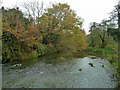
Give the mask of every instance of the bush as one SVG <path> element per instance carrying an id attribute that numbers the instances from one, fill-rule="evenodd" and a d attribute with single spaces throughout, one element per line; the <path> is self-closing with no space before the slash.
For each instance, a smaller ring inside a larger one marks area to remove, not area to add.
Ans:
<path id="1" fill-rule="evenodd" d="M 49 54 L 57 53 L 57 49 L 55 47 L 51 46 L 47 46 L 46 54 L 50 55 Z"/>
<path id="2" fill-rule="evenodd" d="M 21 60 L 30 59 L 36 57 L 38 57 L 38 55 L 37 51 L 30 47 L 25 44 L 27 43 L 22 42 L 19 40 L 13 35 L 9 32 L 5 32 L 3 33 L 2 44 L 2 61 L 3 63 L 13 61 Z"/>
<path id="3" fill-rule="evenodd" d="M 23 51 L 19 58 L 21 60 L 26 60 L 31 59 L 39 56 L 38 55 L 38 54 L 36 50 L 35 50 L 29 49 L 31 50 L 23 50 Z"/>
<path id="4" fill-rule="evenodd" d="M 42 56 L 42 55 L 46 54 L 46 49 L 47 49 L 45 45 L 41 44 L 39 44 L 37 52 L 38 54 L 38 56 Z"/>
<path id="5" fill-rule="evenodd" d="M 19 46 L 15 45 L 4 44 L 2 47 L 2 52 L 3 62 L 13 61 L 18 60 L 21 53 L 21 50 Z"/>

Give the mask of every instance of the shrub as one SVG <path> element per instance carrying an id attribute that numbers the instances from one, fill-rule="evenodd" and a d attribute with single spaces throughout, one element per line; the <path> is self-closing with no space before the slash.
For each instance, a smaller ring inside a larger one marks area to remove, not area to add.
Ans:
<path id="1" fill-rule="evenodd" d="M 45 45 L 41 44 L 39 44 L 37 52 L 39 57 L 40 56 L 46 54 L 46 49 L 47 49 Z"/>

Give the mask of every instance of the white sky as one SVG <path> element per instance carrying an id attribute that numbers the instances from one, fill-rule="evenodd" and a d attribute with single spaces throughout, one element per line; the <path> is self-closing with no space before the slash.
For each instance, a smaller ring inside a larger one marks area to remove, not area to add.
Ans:
<path id="1" fill-rule="evenodd" d="M 84 20 L 84 25 L 83 27 L 85 30 L 87 34 L 89 30 L 89 23 L 92 22 L 99 22 L 97 23 L 102 22 L 100 21 L 109 17 L 109 16 L 108 12 L 109 14 L 114 8 L 114 7 L 118 2 L 118 0 L 36 0 L 40 2 L 44 1 L 42 2 L 44 2 L 44 7 L 50 6 L 49 5 L 50 2 L 54 3 L 55 2 L 60 3 L 58 2 L 62 3 L 66 3 L 70 5 L 71 7 L 71 9 L 75 10 L 77 14 L 77 16 L 79 16 L 83 18 Z M 1 0 L 2 2 L 2 6 L 9 7 L 11 7 L 17 5 L 19 6 L 22 2 L 32 1 L 30 0 Z"/>

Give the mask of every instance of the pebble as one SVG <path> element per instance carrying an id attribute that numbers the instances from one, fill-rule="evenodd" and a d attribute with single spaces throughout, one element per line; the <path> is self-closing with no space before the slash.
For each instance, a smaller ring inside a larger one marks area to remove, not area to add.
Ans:
<path id="1" fill-rule="evenodd" d="M 40 72 L 40 74 L 43 74 L 43 72 Z"/>

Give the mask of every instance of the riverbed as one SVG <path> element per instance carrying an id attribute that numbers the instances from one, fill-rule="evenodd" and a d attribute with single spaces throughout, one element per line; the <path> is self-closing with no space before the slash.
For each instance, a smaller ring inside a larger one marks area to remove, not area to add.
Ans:
<path id="1" fill-rule="evenodd" d="M 89 57 L 69 59 L 61 58 L 58 59 L 56 58 L 42 57 L 44 58 L 37 58 L 30 60 L 13 63 L 5 64 L 2 65 L 2 84 L 3 88 L 115 88 L 116 86 L 114 74 L 109 62 L 107 60 L 98 58 L 94 59 L 93 59 Z M 93 66 L 90 65 L 91 62 Z"/>

